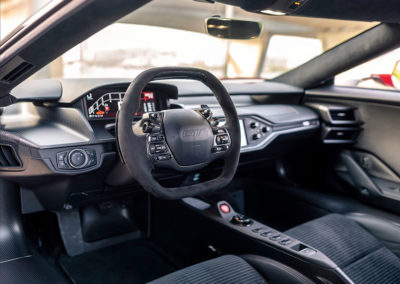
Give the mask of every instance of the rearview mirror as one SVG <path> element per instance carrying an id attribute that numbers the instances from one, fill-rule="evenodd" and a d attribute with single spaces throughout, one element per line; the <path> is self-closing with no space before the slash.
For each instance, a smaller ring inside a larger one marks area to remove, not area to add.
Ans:
<path id="1" fill-rule="evenodd" d="M 211 17 L 206 19 L 206 31 L 209 35 L 220 38 L 227 39 L 233 39 L 240 40 L 253 39 L 257 38 L 261 34 L 262 28 L 262 23 L 253 21 L 241 20 L 232 19 L 215 17 Z"/>

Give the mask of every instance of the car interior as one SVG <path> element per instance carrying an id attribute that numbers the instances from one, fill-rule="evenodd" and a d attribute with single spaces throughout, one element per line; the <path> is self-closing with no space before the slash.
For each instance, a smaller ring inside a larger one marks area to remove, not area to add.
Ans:
<path id="1" fill-rule="evenodd" d="M 325 0 L 61 0 L 49 2 L 30 18 L 2 37 L 0 44 L 0 283 L 396 283 L 400 283 L 400 158 L 398 145 L 400 137 L 400 75 L 397 63 L 400 59 L 400 9 L 397 1 Z M 1 1 L 0 5 L 12 9 L 11 1 Z M 381 68 L 383 63 L 396 68 L 392 71 Z M 272 48 L 283 35 L 287 40 Z M 89 52 L 102 47 L 102 52 Z M 346 84 L 339 82 L 346 75 Z M 355 79 L 356 71 L 363 75 Z"/>

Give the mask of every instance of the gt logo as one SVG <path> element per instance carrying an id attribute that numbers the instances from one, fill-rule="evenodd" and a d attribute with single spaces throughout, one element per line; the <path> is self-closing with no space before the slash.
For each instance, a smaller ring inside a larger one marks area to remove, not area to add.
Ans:
<path id="1" fill-rule="evenodd" d="M 202 134 L 203 129 L 191 129 L 189 130 L 183 130 L 182 133 L 182 137 L 196 137 L 200 136 L 201 132 Z"/>

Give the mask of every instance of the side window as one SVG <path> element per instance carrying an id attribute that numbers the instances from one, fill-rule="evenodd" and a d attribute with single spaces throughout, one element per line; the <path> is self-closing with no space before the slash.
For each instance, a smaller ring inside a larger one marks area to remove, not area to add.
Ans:
<path id="1" fill-rule="evenodd" d="M 319 55 L 323 52 L 323 48 L 322 41 L 317 38 L 280 35 L 273 35 L 270 39 L 264 61 L 263 69 L 261 73 L 261 77 L 266 78 L 273 78 L 294 68 L 302 64 Z"/>
<path id="2" fill-rule="evenodd" d="M 336 76 L 335 80 L 335 84 L 341 86 L 347 86 L 365 88 L 395 90 L 400 89 L 400 48 L 399 48 L 358 66 Z"/>

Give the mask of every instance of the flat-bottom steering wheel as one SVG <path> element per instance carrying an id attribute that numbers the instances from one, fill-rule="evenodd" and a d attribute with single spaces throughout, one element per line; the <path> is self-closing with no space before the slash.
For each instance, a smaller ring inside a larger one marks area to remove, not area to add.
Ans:
<path id="1" fill-rule="evenodd" d="M 116 121 L 117 141 L 122 158 L 132 176 L 136 180 L 150 193 L 160 198 L 169 199 L 177 199 L 209 193 L 220 189 L 228 184 L 232 179 L 236 171 L 240 154 L 240 130 L 237 112 L 229 94 L 220 81 L 213 75 L 207 71 L 195 68 L 164 67 L 150 69 L 137 76 L 127 90 Z M 133 124 L 134 115 L 139 109 L 141 101 L 141 93 L 148 83 L 154 80 L 166 78 L 193 79 L 202 82 L 211 89 L 218 101 L 225 115 L 225 124 L 220 127 L 215 124 L 209 109 L 174 109 L 149 113 L 145 113 L 140 121 Z M 183 172 L 188 172 L 201 169 L 216 159 L 224 159 L 224 164 L 221 174 L 217 177 L 211 180 L 192 185 L 170 188 L 162 186 L 153 178 L 152 171 L 156 168 L 168 168 Z"/>

